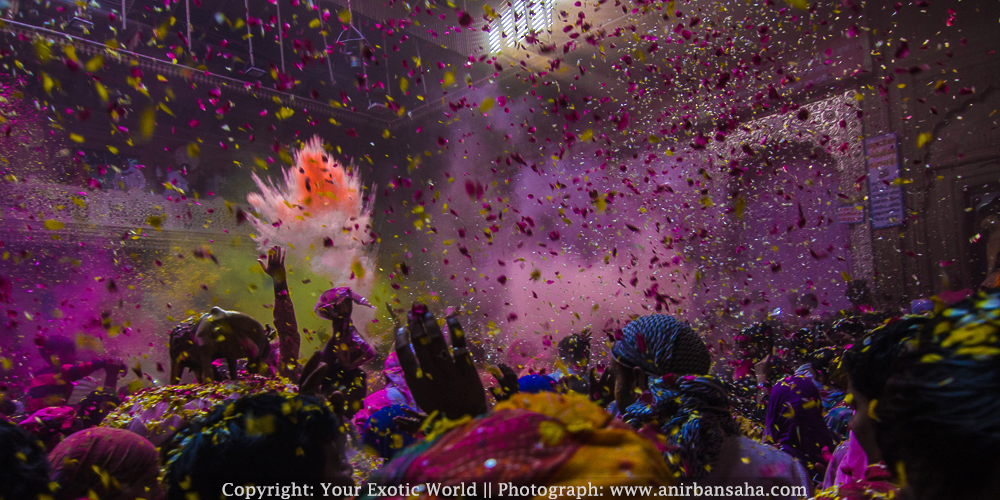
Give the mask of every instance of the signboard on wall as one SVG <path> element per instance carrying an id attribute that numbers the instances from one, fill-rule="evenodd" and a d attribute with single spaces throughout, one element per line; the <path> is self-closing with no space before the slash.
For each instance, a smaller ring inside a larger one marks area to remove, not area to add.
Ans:
<path id="1" fill-rule="evenodd" d="M 887 134 L 866 139 L 864 143 L 865 147 L 866 162 L 868 167 L 869 195 L 872 227 L 876 229 L 901 225 L 903 220 L 903 205 L 902 188 L 898 181 L 899 175 L 899 163 L 896 133 Z"/>
<path id="2" fill-rule="evenodd" d="M 855 224 L 864 222 L 865 218 L 865 214 L 863 206 L 853 205 L 845 205 L 838 207 L 838 222 L 844 224 Z"/>

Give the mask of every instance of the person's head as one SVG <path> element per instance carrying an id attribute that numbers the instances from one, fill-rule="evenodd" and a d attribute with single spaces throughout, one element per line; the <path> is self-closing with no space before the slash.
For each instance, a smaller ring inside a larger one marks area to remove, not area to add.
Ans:
<path id="1" fill-rule="evenodd" d="M 223 336 L 234 332 L 239 333 L 244 337 L 252 339 L 261 339 L 267 336 L 265 327 L 258 321 L 252 317 L 242 312 L 225 310 L 214 306 L 207 314 L 203 315 L 198 324 L 194 334 L 198 337 L 204 338 L 207 332 L 217 332 Z"/>
<path id="2" fill-rule="evenodd" d="M 792 335 L 788 340 L 788 345 L 790 348 L 788 354 L 793 358 L 788 361 L 795 363 L 801 363 L 808 362 L 809 355 L 819 347 L 819 338 L 823 335 L 818 325 L 801 328 Z"/>
<path id="3" fill-rule="evenodd" d="M 881 459 L 881 454 L 875 434 L 875 423 L 869 410 L 872 401 L 877 401 L 882 398 L 885 386 L 892 373 L 897 359 L 902 350 L 904 340 L 913 335 L 923 322 L 922 318 L 913 317 L 896 321 L 875 330 L 867 337 L 847 350 L 842 357 L 841 365 L 848 376 L 848 392 L 855 412 L 848 426 L 872 463 Z"/>
<path id="4" fill-rule="evenodd" d="M 841 353 L 836 347 L 824 347 L 807 354 L 806 359 L 816 378 L 819 382 L 825 385 L 837 385 L 837 370 Z"/>
<path id="5" fill-rule="evenodd" d="M 550 359 L 549 353 L 540 348 L 529 339 L 522 338 L 513 342 L 508 346 L 506 355 L 507 363 L 518 371 L 529 368 L 533 368 L 546 365 Z"/>
<path id="6" fill-rule="evenodd" d="M 870 293 L 867 280 L 854 280 L 849 282 L 845 295 L 847 299 L 855 306 L 870 305 L 871 303 Z"/>
<path id="7" fill-rule="evenodd" d="M 34 499 L 42 495 L 51 495 L 50 482 L 50 467 L 42 445 L 33 435 L 0 418 L 0 499 Z"/>
<path id="8" fill-rule="evenodd" d="M 345 436 L 340 420 L 323 401 L 312 397 L 271 394 L 256 394 L 216 407 L 208 416 L 179 431 L 172 439 L 173 450 L 167 460 L 166 483 L 168 499 L 187 500 L 193 492 L 203 499 L 216 498 L 226 482 L 238 486 L 283 483 L 315 484 L 321 482 L 344 486 L 352 485 L 350 465 L 344 454 Z"/>
<path id="9" fill-rule="evenodd" d="M 390 405 L 379 410 L 371 415 L 362 430 L 362 441 L 364 445 L 372 450 L 380 457 L 391 460 L 397 452 L 408 446 L 417 440 L 416 436 L 401 428 L 395 421 L 395 417 L 406 417 L 410 415 L 403 409 L 403 405 Z"/>
<path id="10" fill-rule="evenodd" d="M 826 331 L 826 338 L 833 346 L 845 346 L 855 343 L 858 338 L 864 335 L 866 329 L 864 323 L 855 318 L 840 318 L 832 323 L 832 324 Z"/>
<path id="11" fill-rule="evenodd" d="M 61 336 L 48 336 L 38 335 L 35 339 L 35 343 L 39 350 L 41 357 L 52 366 L 60 366 L 66 364 L 74 364 L 77 359 L 77 349 L 76 342 L 72 339 Z"/>
<path id="12" fill-rule="evenodd" d="M 767 323 L 755 323 L 745 328 L 738 334 L 734 338 L 740 357 L 755 362 L 760 360 L 770 354 L 773 348 L 775 331 L 774 327 Z"/>
<path id="13" fill-rule="evenodd" d="M 869 412 L 875 421 L 876 436 L 889 470 L 896 471 L 901 481 L 909 484 L 916 499 L 974 499 L 994 497 L 1000 485 L 1000 345 L 1000 294 L 976 296 L 951 306 L 933 316 L 905 346 L 877 401 Z"/>
<path id="14" fill-rule="evenodd" d="M 572 370 L 577 371 L 585 370 L 589 362 L 590 357 L 591 335 L 588 329 L 581 333 L 568 335 L 558 341 L 558 353 L 563 363 Z"/>
<path id="15" fill-rule="evenodd" d="M 60 485 L 55 500 L 72 500 L 91 497 L 95 494 L 103 500 L 133 500 L 138 498 L 156 500 L 162 498 L 162 492 L 157 481 L 159 472 L 157 451 L 154 445 L 144 438 L 128 430 L 98 427 L 78 432 L 66 438 L 49 453 L 49 461 L 52 468 L 51 479 Z"/>
<path id="16" fill-rule="evenodd" d="M 358 294 L 348 287 L 337 287 L 328 290 L 323 293 L 315 306 L 314 310 L 317 315 L 322 318 L 333 321 L 340 321 L 351 318 L 353 310 L 353 304 L 357 303 L 361 305 L 370 306 L 366 299 Z"/>
<path id="17" fill-rule="evenodd" d="M 100 424 L 107 415 L 121 405 L 121 399 L 114 394 L 102 390 L 98 390 L 84 397 L 77 405 L 77 414 L 81 424 L 82 428 L 87 428 L 94 427 Z"/>
<path id="18" fill-rule="evenodd" d="M 691 327 L 668 315 L 648 315 L 627 324 L 612 348 L 613 361 L 612 366 L 616 376 L 615 396 L 619 409 L 623 410 L 635 402 L 637 390 L 647 390 L 648 377 L 661 377 L 667 375 L 707 375 L 711 368 L 711 355 L 705 343 Z"/>

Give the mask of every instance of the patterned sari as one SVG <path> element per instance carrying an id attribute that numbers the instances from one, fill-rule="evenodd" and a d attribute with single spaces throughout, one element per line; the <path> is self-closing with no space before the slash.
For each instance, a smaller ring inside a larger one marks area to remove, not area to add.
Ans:
<path id="1" fill-rule="evenodd" d="M 494 496 L 499 494 L 498 483 L 511 483 L 515 486 L 583 486 L 606 487 L 616 485 L 644 485 L 656 488 L 674 484 L 673 477 L 656 446 L 626 425 L 617 421 L 584 396 L 573 394 L 562 395 L 546 392 L 537 394 L 518 394 L 497 406 L 495 411 L 482 417 L 446 423 L 442 432 L 440 424 L 426 440 L 402 451 L 369 481 L 380 486 L 395 485 L 415 486 L 428 482 L 450 485 L 477 482 L 480 494 L 489 482 Z M 435 497 L 426 491 L 413 490 L 410 499 Z M 404 492 L 387 498 L 405 498 Z"/>

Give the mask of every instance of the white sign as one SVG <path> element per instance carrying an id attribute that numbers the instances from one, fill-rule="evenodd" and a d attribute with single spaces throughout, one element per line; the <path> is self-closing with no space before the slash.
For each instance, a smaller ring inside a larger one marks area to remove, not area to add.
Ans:
<path id="1" fill-rule="evenodd" d="M 896 133 L 865 139 L 865 151 L 868 168 L 869 194 L 872 227 L 877 229 L 901 225 L 903 220 L 903 204 L 902 189 L 897 180 L 899 176 L 899 164 L 897 148 Z"/>

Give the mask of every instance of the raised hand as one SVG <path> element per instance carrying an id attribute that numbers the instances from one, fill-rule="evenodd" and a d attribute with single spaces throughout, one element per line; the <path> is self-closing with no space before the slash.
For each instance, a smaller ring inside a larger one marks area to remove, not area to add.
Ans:
<path id="1" fill-rule="evenodd" d="M 387 313 L 395 328 L 397 329 L 403 326 L 400 320 L 390 302 L 385 303 Z"/>
<path id="2" fill-rule="evenodd" d="M 769 354 L 753 366 L 758 383 L 766 383 L 767 378 L 769 377 L 772 371 L 772 362 L 771 355 Z"/>
<path id="3" fill-rule="evenodd" d="M 403 412 L 407 414 L 406 416 L 398 416 L 393 418 L 393 420 L 401 430 L 414 435 L 419 432 L 428 415 L 405 406 L 401 407 Z"/>
<path id="4" fill-rule="evenodd" d="M 320 392 L 320 388 L 329 368 L 327 364 L 322 362 L 322 351 L 315 351 L 305 365 L 299 378 L 298 384 L 299 394 L 308 396 L 323 397 Z"/>
<path id="5" fill-rule="evenodd" d="M 417 405 L 423 410 L 431 413 L 439 412 L 449 419 L 458 419 L 468 415 L 477 416 L 487 412 L 486 394 L 466 344 L 465 336 L 457 317 L 451 317 L 446 320 L 453 348 L 449 348 L 435 317 L 424 304 L 414 303 L 409 313 L 407 327 L 397 329 L 395 349 L 408 386 Z M 412 340 L 412 352 L 410 346 Z"/>
<path id="6" fill-rule="evenodd" d="M 267 253 L 267 257 L 266 261 L 259 258 L 258 262 L 266 273 L 277 283 L 284 283 L 286 279 L 285 266 L 285 252 L 283 248 L 279 246 L 273 246 Z"/>
<path id="7" fill-rule="evenodd" d="M 498 365 L 499 370 L 490 370 L 492 374 L 497 381 L 498 385 L 489 389 L 497 402 L 504 401 L 508 399 L 515 394 L 519 392 L 519 385 L 517 375 L 512 368 L 505 364 Z"/>
<path id="8" fill-rule="evenodd" d="M 109 357 L 104 359 L 104 366 L 106 373 L 113 373 L 117 375 L 122 373 L 127 370 L 127 366 L 125 362 L 118 358 L 114 357 Z"/>
<path id="9" fill-rule="evenodd" d="M 607 407 L 615 398 L 614 393 L 615 383 L 614 372 L 610 369 L 605 369 L 599 378 L 598 378 L 596 369 L 591 369 L 589 373 L 589 395 L 590 399 L 602 407 Z"/>

